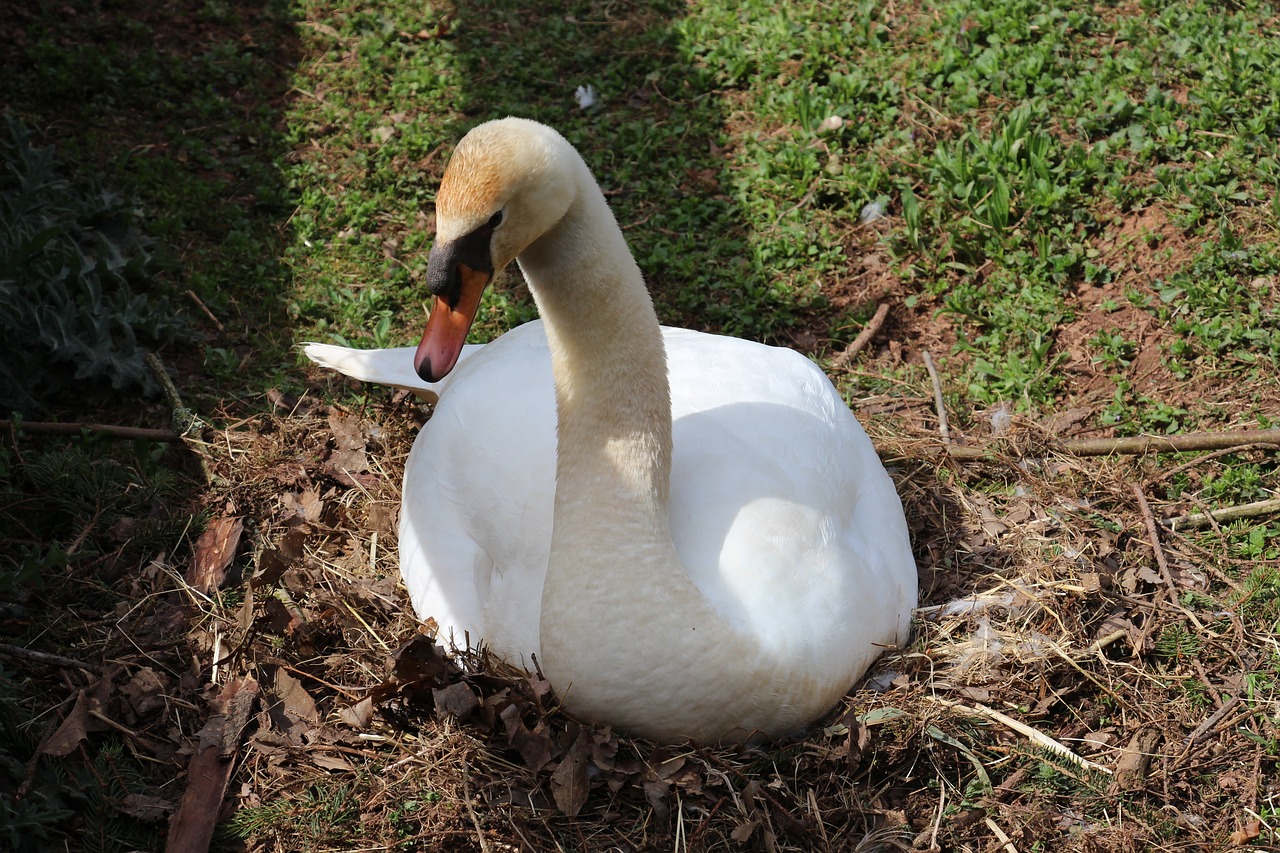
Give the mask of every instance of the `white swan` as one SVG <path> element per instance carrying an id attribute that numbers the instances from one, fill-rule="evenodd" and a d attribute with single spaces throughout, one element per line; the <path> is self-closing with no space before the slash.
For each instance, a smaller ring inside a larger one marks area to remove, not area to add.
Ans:
<path id="1" fill-rule="evenodd" d="M 437 198 L 437 233 L 426 276 L 437 301 L 415 358 L 411 349 L 363 351 L 309 344 L 306 355 L 352 376 L 440 396 L 435 412 L 418 437 L 405 469 L 400 537 L 401 571 L 417 612 L 456 644 L 483 642 L 509 662 L 530 665 L 534 655 L 569 711 L 655 741 L 715 741 L 788 734 L 813 721 L 836 704 L 884 648 L 906 642 L 918 582 L 900 501 L 869 440 L 824 374 L 798 353 L 737 339 L 659 327 L 645 284 L 608 205 L 583 160 L 559 133 L 531 121 L 510 118 L 478 126 L 460 142 L 447 169 Z M 485 285 L 513 259 L 518 261 L 543 317 L 483 346 L 462 346 Z"/>

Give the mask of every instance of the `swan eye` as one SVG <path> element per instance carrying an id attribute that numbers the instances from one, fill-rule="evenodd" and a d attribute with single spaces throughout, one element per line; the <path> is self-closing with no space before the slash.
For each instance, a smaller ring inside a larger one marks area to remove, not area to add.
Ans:
<path id="1" fill-rule="evenodd" d="M 487 224 L 489 228 L 496 228 L 501 224 L 504 218 L 504 211 L 499 210 L 490 218 Z"/>

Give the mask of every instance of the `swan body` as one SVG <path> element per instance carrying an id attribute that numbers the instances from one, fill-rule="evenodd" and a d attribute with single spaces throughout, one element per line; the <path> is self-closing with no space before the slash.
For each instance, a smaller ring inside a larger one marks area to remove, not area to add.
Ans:
<path id="1" fill-rule="evenodd" d="M 796 352 L 733 338 L 659 326 L 640 273 L 597 185 L 578 154 L 556 131 L 523 119 L 483 124 L 463 138 L 446 172 L 437 200 L 437 241 L 429 260 L 428 283 L 438 300 L 418 349 L 359 351 L 311 343 L 308 357 L 360 379 L 405 387 L 438 400 L 405 465 L 400 536 L 400 569 L 418 615 L 436 619 L 441 637 L 458 646 L 483 644 L 513 664 L 541 667 L 569 711 L 657 741 L 721 741 L 792 733 L 831 709 L 883 650 L 906 642 L 917 595 L 916 570 L 897 493 L 864 432 L 821 370 Z M 462 346 L 484 285 L 513 258 L 520 264 L 543 317 L 482 346 Z"/>

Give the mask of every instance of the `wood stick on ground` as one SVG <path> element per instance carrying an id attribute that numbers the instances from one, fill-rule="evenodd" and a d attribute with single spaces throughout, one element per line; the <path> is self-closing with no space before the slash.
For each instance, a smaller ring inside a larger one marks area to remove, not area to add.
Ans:
<path id="1" fill-rule="evenodd" d="M 1265 443 L 1255 443 L 1223 448 L 1206 454 L 1162 472 L 1157 476 L 1148 481 L 1148 485 L 1154 485 L 1191 468 L 1220 457 L 1234 453 L 1257 449 L 1275 449 L 1276 446 Z"/>
<path id="2" fill-rule="evenodd" d="M 841 352 L 833 361 L 833 367 L 838 369 L 846 367 L 852 360 L 870 341 L 882 326 L 887 316 L 889 308 L 888 303 L 882 303 L 877 306 L 875 313 L 852 343 Z"/>
<path id="3" fill-rule="evenodd" d="M 83 432 L 90 432 L 110 438 L 174 443 L 181 441 L 181 437 L 171 430 L 143 428 L 93 423 L 62 423 L 23 421 L 16 424 L 6 419 L 0 419 L 0 428 L 15 428 L 28 433 L 62 435 L 78 435 Z"/>
<path id="4" fill-rule="evenodd" d="M 200 733 L 198 743 L 188 767 L 187 786 L 178 809 L 171 819 L 166 845 L 166 853 L 207 853 L 234 765 L 243 730 L 254 710 L 260 687 L 252 677 L 234 680 L 224 687 L 211 705 L 209 718 Z"/>
<path id="5" fill-rule="evenodd" d="M 225 331 L 223 324 L 217 318 L 193 290 L 189 289 L 185 291 L 187 296 L 191 298 L 206 316 L 216 327 L 221 332 Z"/>
<path id="6" fill-rule="evenodd" d="M 473 804 L 469 781 L 470 774 L 469 763 L 464 758 L 462 770 L 463 800 L 471 820 L 482 853 L 491 853 L 492 849 L 486 837 Z"/>
<path id="7" fill-rule="evenodd" d="M 1172 530 L 1211 526 L 1216 522 L 1236 520 L 1243 518 L 1252 518 L 1280 512 L 1280 499 L 1269 499 L 1215 510 L 1204 513 L 1196 513 L 1162 520 L 1162 524 Z"/>
<path id="8" fill-rule="evenodd" d="M 1199 630 L 1203 631 L 1204 627 L 1197 617 L 1181 603 L 1177 588 L 1173 580 L 1164 551 L 1159 539 L 1159 529 L 1141 486 L 1132 483 L 1132 490 L 1136 498 L 1147 530 L 1148 538 L 1155 555 L 1158 567 L 1170 600 Z"/>
<path id="9" fill-rule="evenodd" d="M 100 670 L 81 661 L 59 655 L 37 651 L 0 642 L 0 654 L 21 658 L 42 664 L 79 669 L 96 675 Z"/>
<path id="10" fill-rule="evenodd" d="M 993 833 L 996 837 L 998 841 L 1008 853 L 1018 853 L 1018 851 L 1007 834 L 998 826 L 992 818 L 987 817 L 983 820 L 987 826 Z"/>
<path id="11" fill-rule="evenodd" d="M 1052 752 L 1083 768 L 1112 776 L 1112 770 L 1102 765 L 1080 756 L 1058 741 L 1031 727 L 998 711 L 977 703 L 970 705 L 936 696 L 932 700 L 961 712 L 969 712 L 992 719 L 1021 734 Z"/>
<path id="12" fill-rule="evenodd" d="M 950 434 L 939 376 L 929 352 L 926 350 L 922 351 L 924 363 L 931 378 L 935 400 L 935 404 L 939 421 L 939 429 L 944 445 L 951 446 Z"/>
<path id="13" fill-rule="evenodd" d="M 1194 433 L 1171 436 L 1144 436 L 1104 439 L 1087 439 L 1067 440 L 1050 446 L 1053 450 L 1070 455 L 1083 456 L 1137 455 L 1148 453 L 1175 452 L 1190 452 L 1203 450 L 1242 449 L 1252 445 L 1272 445 L 1280 447 L 1280 429 Z M 979 447 L 970 447 L 948 444 L 946 450 L 951 457 L 962 460 L 986 458 L 995 454 L 995 450 Z M 926 358 L 926 367 L 931 362 Z"/>

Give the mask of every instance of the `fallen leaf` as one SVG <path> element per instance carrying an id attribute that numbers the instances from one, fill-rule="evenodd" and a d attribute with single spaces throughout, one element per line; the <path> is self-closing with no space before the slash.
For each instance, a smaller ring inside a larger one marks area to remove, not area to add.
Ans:
<path id="1" fill-rule="evenodd" d="M 367 441 L 358 418 L 354 416 L 344 416 L 333 411 L 329 416 L 329 423 L 334 441 L 334 448 L 325 464 L 329 472 L 337 479 L 347 485 L 353 485 L 357 482 L 352 475 L 368 470 L 368 462 L 365 450 Z"/>
<path id="2" fill-rule="evenodd" d="M 300 681 L 283 668 L 279 668 L 276 672 L 275 681 L 275 693 L 283 704 L 285 713 L 294 720 L 310 723 L 315 723 L 318 718 L 317 708 L 315 702 L 303 686 Z"/>
<path id="3" fill-rule="evenodd" d="M 1160 731 L 1155 729 L 1143 729 L 1134 735 L 1116 763 L 1113 780 L 1110 786 L 1110 793 L 1139 790 L 1146 786 L 1149 769 L 1154 753 L 1162 738 Z"/>
<path id="4" fill-rule="evenodd" d="M 313 755 L 312 760 L 316 766 L 329 770 L 350 772 L 354 772 L 355 768 L 348 762 L 339 756 L 323 753 L 318 753 Z"/>
<path id="5" fill-rule="evenodd" d="M 146 821 L 160 821 L 176 809 L 175 804 L 169 800 L 154 796 L 132 793 L 125 796 L 117 806 L 117 810 L 132 817 Z"/>
<path id="6" fill-rule="evenodd" d="M 243 530 L 243 520 L 238 517 L 220 517 L 212 521 L 197 541 L 191 563 L 186 574 L 186 582 L 204 594 L 210 594 L 220 586 L 225 578 L 227 569 L 234 558 Z"/>
<path id="7" fill-rule="evenodd" d="M 324 502 L 320 497 L 318 490 L 313 488 L 307 488 L 298 493 L 284 492 L 280 495 L 280 501 L 284 508 L 284 517 L 295 517 L 308 522 L 315 522 L 320 519 L 324 508 Z"/>
<path id="8" fill-rule="evenodd" d="M 545 732 L 529 730 L 520 717 L 520 710 L 514 703 L 502 710 L 501 719 L 505 727 L 509 745 L 520 753 L 527 767 L 534 773 L 541 771 L 551 760 L 553 753 L 553 744 L 550 737 Z"/>
<path id="9" fill-rule="evenodd" d="M 738 843 L 744 843 L 748 841 L 756 830 L 760 825 L 760 819 L 755 819 L 738 826 L 730 833 L 730 839 Z"/>
<path id="10" fill-rule="evenodd" d="M 158 709 L 163 709 L 166 704 L 166 683 L 151 667 L 143 667 L 121 689 L 131 708 L 138 717 Z"/>
<path id="11" fill-rule="evenodd" d="M 1255 819 L 1250 819 L 1243 827 L 1232 832 L 1230 836 L 1230 841 L 1233 846 L 1245 846 L 1261 835 L 1261 824 L 1259 820 Z"/>
<path id="12" fill-rule="evenodd" d="M 552 794 L 557 806 L 564 815 L 571 817 L 577 816 L 586 801 L 589 790 L 588 775 L 588 759 L 591 749 L 591 738 L 588 730 L 580 730 L 577 737 L 552 775 L 551 780 Z"/>
<path id="13" fill-rule="evenodd" d="M 459 682 L 442 688 L 432 690 L 433 699 L 438 716 L 451 715 L 460 719 L 466 719 L 479 705 L 479 700 L 472 688 L 464 682 Z"/>
<path id="14" fill-rule="evenodd" d="M 394 655 L 394 675 L 402 681 L 425 681 L 435 684 L 447 684 L 453 676 L 460 674 L 457 665 L 447 658 L 443 651 L 431 638 L 418 636 L 399 648 Z"/>
<path id="15" fill-rule="evenodd" d="M 352 728 L 362 730 L 367 728 L 372 721 L 374 705 L 372 697 L 366 697 L 353 705 L 340 707 L 338 711 L 339 719 Z"/>
<path id="16" fill-rule="evenodd" d="M 660 780 L 646 780 L 642 783 L 646 799 L 660 821 L 665 821 L 669 813 L 669 806 L 667 801 L 670 788 L 670 783 Z"/>
<path id="17" fill-rule="evenodd" d="M 1091 416 L 1093 409 L 1086 408 L 1073 408 L 1066 411 L 1057 413 L 1051 416 L 1044 425 L 1051 434 L 1057 436 L 1070 431 L 1076 426 L 1083 422 Z"/>
<path id="18" fill-rule="evenodd" d="M 96 703 L 82 689 L 77 695 L 74 706 L 62 723 L 40 750 L 43 754 L 60 757 L 64 757 L 74 751 L 87 736 L 87 726 L 89 719 L 89 712 Z"/>

